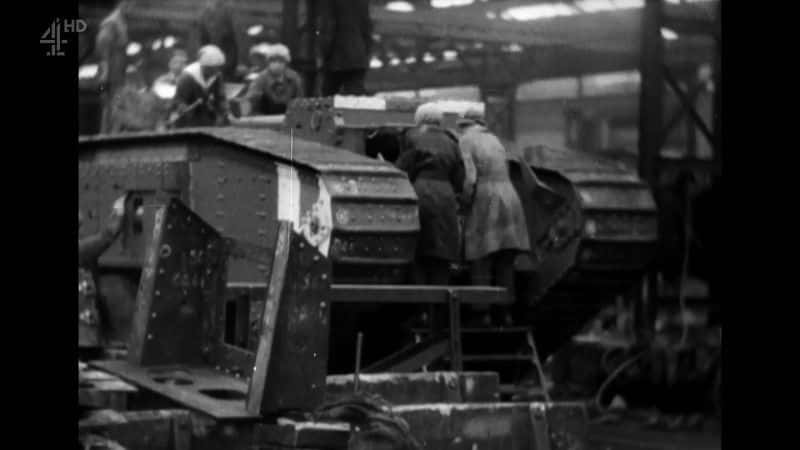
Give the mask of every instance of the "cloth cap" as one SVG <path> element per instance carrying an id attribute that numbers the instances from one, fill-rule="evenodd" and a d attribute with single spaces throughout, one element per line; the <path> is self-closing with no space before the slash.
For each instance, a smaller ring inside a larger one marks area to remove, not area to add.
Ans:
<path id="1" fill-rule="evenodd" d="M 438 106 L 432 103 L 424 103 L 417 108 L 415 112 L 414 119 L 416 125 L 427 124 L 431 124 L 440 125 L 443 119 L 443 112 Z"/>
<path id="2" fill-rule="evenodd" d="M 265 57 L 269 57 L 269 56 L 272 51 L 272 46 L 267 43 L 259 43 L 250 48 L 250 55 L 260 55 Z"/>
<path id="3" fill-rule="evenodd" d="M 471 125 L 476 123 L 485 126 L 484 113 L 478 109 L 474 108 L 471 108 L 464 112 L 463 116 L 457 121 L 457 126 L 462 126 Z"/>
<path id="4" fill-rule="evenodd" d="M 284 45 L 279 43 L 271 46 L 271 53 L 267 55 L 267 59 L 272 59 L 276 58 L 283 59 L 287 63 L 291 62 L 291 57 L 290 50 Z"/>
<path id="5" fill-rule="evenodd" d="M 212 45 L 208 45 L 201 48 L 198 53 L 198 61 L 201 66 L 206 67 L 222 67 L 225 63 L 225 54 L 216 46 Z"/>

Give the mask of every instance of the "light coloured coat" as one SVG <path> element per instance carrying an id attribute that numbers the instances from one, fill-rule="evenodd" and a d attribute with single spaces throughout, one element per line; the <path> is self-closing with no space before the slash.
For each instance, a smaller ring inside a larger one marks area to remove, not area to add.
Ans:
<path id="1" fill-rule="evenodd" d="M 468 205 L 464 228 L 464 242 L 465 259 L 469 261 L 480 259 L 500 250 L 529 251 L 530 246 L 526 220 L 522 204 L 510 178 L 506 151 L 498 138 L 481 125 L 473 125 L 466 130 L 459 140 L 459 145 L 465 168 L 465 177 L 464 190 Z"/>

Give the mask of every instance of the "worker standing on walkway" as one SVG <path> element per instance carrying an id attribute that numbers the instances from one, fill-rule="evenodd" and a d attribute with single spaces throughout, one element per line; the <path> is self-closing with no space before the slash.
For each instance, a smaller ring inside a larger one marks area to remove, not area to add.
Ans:
<path id="1" fill-rule="evenodd" d="M 414 269 L 414 282 L 420 284 L 447 285 L 450 281 L 449 264 L 459 260 L 461 244 L 458 222 L 458 195 L 464 182 L 464 167 L 460 157 L 456 138 L 442 127 L 443 113 L 436 104 L 429 103 L 419 106 L 415 114 L 416 127 L 408 131 L 405 137 L 405 141 L 396 165 L 407 173 L 415 189 L 419 203 L 420 231 L 416 254 L 416 263 Z"/>
<path id="2" fill-rule="evenodd" d="M 366 95 L 364 83 L 369 66 L 372 47 L 372 35 L 373 25 L 370 17 L 368 0 L 327 0 L 319 3 L 320 13 L 319 21 L 320 25 L 319 37 L 321 54 L 318 63 L 323 73 L 322 96 L 345 95 Z"/>
<path id="3" fill-rule="evenodd" d="M 493 285 L 505 287 L 513 301 L 514 289 L 514 262 L 517 255 L 530 250 L 529 238 L 526 220 L 521 201 L 510 179 L 506 151 L 499 139 L 486 128 L 482 112 L 475 109 L 469 109 L 457 123 L 463 133 L 458 141 L 465 168 L 464 194 L 468 206 L 464 225 L 465 259 L 470 262 L 472 282 L 477 285 Z M 512 317 L 506 310 L 502 317 L 494 317 L 509 325 Z"/>

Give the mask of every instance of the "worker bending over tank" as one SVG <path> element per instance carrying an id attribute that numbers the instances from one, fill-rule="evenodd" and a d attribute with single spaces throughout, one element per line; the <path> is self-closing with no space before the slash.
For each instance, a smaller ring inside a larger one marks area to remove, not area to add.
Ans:
<path id="1" fill-rule="evenodd" d="M 208 45 L 201 48 L 198 53 L 198 60 L 186 67 L 178 78 L 175 96 L 173 102 L 170 123 L 176 127 L 219 126 L 229 124 L 228 106 L 221 71 L 226 61 L 225 56 L 219 48 L 213 45 Z"/>
<path id="2" fill-rule="evenodd" d="M 262 50 L 266 57 L 266 67 L 251 83 L 245 96 L 250 104 L 252 113 L 264 115 L 284 114 L 290 101 L 295 98 L 304 96 L 303 82 L 299 74 L 287 66 L 291 59 L 290 50 L 282 44 L 268 45 Z"/>
<path id="3" fill-rule="evenodd" d="M 449 263 L 460 260 L 460 236 L 458 222 L 458 196 L 464 183 L 464 166 L 460 157 L 456 137 L 442 127 L 443 113 L 436 105 L 430 103 L 419 106 L 415 114 L 416 127 L 408 130 L 396 165 L 407 173 L 418 197 L 420 228 L 413 278 L 416 284 L 448 285 L 450 280 L 449 273 Z"/>
<path id="4" fill-rule="evenodd" d="M 505 287 L 513 301 L 514 289 L 514 261 L 517 255 L 530 249 L 527 225 L 521 201 L 510 179 L 506 151 L 499 139 L 486 128 L 482 112 L 471 108 L 458 122 L 461 133 L 459 145 L 465 168 L 464 192 L 467 208 L 464 227 L 465 259 L 470 262 L 472 283 L 478 285 L 493 285 Z M 502 318 L 494 317 L 510 324 L 511 318 L 507 311 Z"/>

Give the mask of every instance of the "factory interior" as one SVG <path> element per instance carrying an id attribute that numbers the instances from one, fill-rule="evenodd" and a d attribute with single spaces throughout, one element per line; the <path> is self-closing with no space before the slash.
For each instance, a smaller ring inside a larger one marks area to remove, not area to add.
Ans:
<path id="1" fill-rule="evenodd" d="M 78 17 L 88 25 L 77 37 L 79 109 L 79 444 L 85 449 L 454 449 L 712 450 L 721 448 L 721 312 L 716 229 L 721 173 L 721 0 L 79 0 Z M 499 148 L 508 195 L 490 205 L 511 204 L 523 222 L 519 252 L 482 282 L 471 249 L 495 232 L 470 229 L 482 192 L 485 153 Z M 424 176 L 433 169 L 407 155 L 439 145 L 456 155 L 452 173 Z M 435 267 L 429 248 L 449 239 L 457 243 L 457 256 Z M 442 232 L 430 221 L 451 220 L 456 226 Z M 452 182 L 454 195 L 430 200 Z M 363 65 L 345 65 L 357 53 Z"/>

